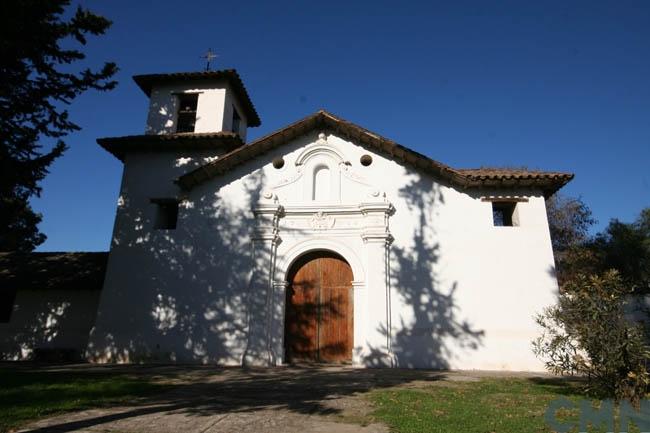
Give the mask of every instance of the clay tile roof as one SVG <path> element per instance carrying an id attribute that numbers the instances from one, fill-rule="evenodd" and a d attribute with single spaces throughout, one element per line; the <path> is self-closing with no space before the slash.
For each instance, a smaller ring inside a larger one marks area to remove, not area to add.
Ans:
<path id="1" fill-rule="evenodd" d="M 266 153 L 275 148 L 315 129 L 332 132 L 342 137 L 376 150 L 391 158 L 427 172 L 461 189 L 485 187 L 533 187 L 542 190 L 545 196 L 550 196 L 573 178 L 573 174 L 550 172 L 488 168 L 472 169 L 455 169 L 336 116 L 324 110 L 319 111 L 288 126 L 263 137 L 249 144 L 233 150 L 214 161 L 206 164 L 178 178 L 177 182 L 182 189 L 189 190 L 194 186 L 228 171 L 232 168 L 252 158 Z"/>
<path id="2" fill-rule="evenodd" d="M 464 175 L 471 181 L 478 181 L 482 182 L 495 181 L 501 182 L 506 181 L 554 181 L 568 183 L 575 175 L 568 173 L 521 169 L 496 168 L 488 167 L 473 169 L 457 169 L 458 172 Z"/>
<path id="3" fill-rule="evenodd" d="M 40 290 L 64 289 L 77 290 L 102 290 L 108 255 L 108 252 L 45 252 L 27 253 L 9 252 L 0 254 L 0 290 L 19 290 L 23 289 Z"/>
<path id="4" fill-rule="evenodd" d="M 202 149 L 221 149 L 226 151 L 230 151 L 244 144 L 239 135 L 235 133 L 226 131 L 214 133 L 180 133 L 155 135 L 153 134 L 100 138 L 96 140 L 99 145 L 123 162 L 126 152 L 139 151 L 182 150 L 189 149 L 195 150 Z"/>
<path id="5" fill-rule="evenodd" d="M 228 82 L 242 105 L 246 115 L 248 127 L 256 127 L 261 125 L 261 120 L 239 75 L 235 69 L 228 69 L 216 71 L 187 72 L 139 75 L 133 76 L 133 79 L 146 95 L 150 97 L 153 86 L 177 82 L 192 81 L 219 80 L 224 80 Z"/>

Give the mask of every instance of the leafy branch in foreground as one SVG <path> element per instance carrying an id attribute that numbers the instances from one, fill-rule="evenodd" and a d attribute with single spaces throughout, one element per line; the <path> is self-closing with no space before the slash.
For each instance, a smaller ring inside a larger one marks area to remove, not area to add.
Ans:
<path id="1" fill-rule="evenodd" d="M 588 391 L 600 396 L 612 396 L 618 399 L 626 399 L 636 402 L 645 396 L 650 380 L 646 365 L 650 355 L 641 326 L 630 322 L 626 316 L 625 307 L 634 289 L 625 284 L 617 271 L 611 270 L 599 275 L 576 275 L 562 286 L 557 304 L 545 310 L 535 318 L 543 330 L 543 335 L 533 342 L 535 354 L 544 360 L 547 368 L 554 374 L 577 374 L 586 377 Z"/>

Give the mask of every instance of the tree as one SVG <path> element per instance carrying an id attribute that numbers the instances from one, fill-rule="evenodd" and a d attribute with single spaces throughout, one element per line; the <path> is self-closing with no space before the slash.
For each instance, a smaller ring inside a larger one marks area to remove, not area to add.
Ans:
<path id="1" fill-rule="evenodd" d="M 588 239 L 590 227 L 595 223 L 590 209 L 581 199 L 564 195 L 560 193 L 556 193 L 546 201 L 546 205 L 549 227 L 551 235 L 553 249 L 556 254 L 565 252 L 572 247 L 582 244 Z"/>
<path id="2" fill-rule="evenodd" d="M 617 269 L 626 283 L 634 288 L 635 294 L 650 294 L 650 208 L 643 209 L 638 218 L 632 223 L 624 223 L 616 219 L 612 220 L 604 232 L 597 234 L 588 246 L 598 258 L 599 271 L 610 269 Z"/>
<path id="3" fill-rule="evenodd" d="M 576 270 L 583 270 L 591 265 L 593 261 L 592 252 L 584 249 L 585 244 L 589 241 L 589 229 L 595 222 L 590 209 L 581 199 L 564 195 L 557 192 L 546 201 L 547 216 L 555 260 L 556 271 L 558 279 L 561 285 Z"/>
<path id="4" fill-rule="evenodd" d="M 638 295 L 650 293 L 650 207 L 642 211 L 637 219 L 631 223 L 625 223 L 616 219 L 612 219 L 604 231 L 580 243 L 576 244 L 561 252 L 556 252 L 556 264 L 558 279 L 560 285 L 578 275 L 599 275 L 611 269 L 616 269 L 625 283 Z"/>
<path id="5" fill-rule="evenodd" d="M 586 377 L 588 390 L 597 395 L 637 401 L 645 396 L 650 378 L 645 366 L 650 356 L 641 325 L 631 323 L 625 316 L 625 305 L 632 291 L 614 269 L 599 275 L 577 275 L 562 286 L 557 304 L 544 310 L 536 319 L 544 334 L 532 343 L 536 355 L 545 360 L 546 367 L 554 374 L 577 374 Z"/>
<path id="6" fill-rule="evenodd" d="M 48 167 L 67 150 L 63 137 L 81 128 L 70 120 L 66 106 L 76 97 L 88 89 L 111 90 L 117 83 L 110 78 L 117 72 L 116 64 L 107 62 L 97 71 L 85 68 L 77 72 L 71 72 L 71 65 L 86 58 L 80 50 L 61 47 L 77 44 L 86 45 L 88 35 L 102 35 L 112 25 L 109 20 L 79 7 L 69 20 L 63 17 L 70 0 L 22 0 L 8 2 L 4 5 L 0 27 L 0 250 L 30 251 L 45 240 L 45 235 L 39 232 L 37 225 L 41 220 L 41 215 L 34 212 L 29 203 L 30 197 L 41 195 L 40 183 L 48 172 Z"/>
<path id="7" fill-rule="evenodd" d="M 605 230 L 592 238 L 587 238 L 586 230 L 580 231 L 580 224 L 569 223 L 570 230 L 558 231 L 567 235 L 558 244 L 559 253 L 556 257 L 560 287 L 557 303 L 536 317 L 543 330 L 543 335 L 534 342 L 535 353 L 545 361 L 548 369 L 555 374 L 578 374 L 587 377 L 589 389 L 599 394 L 637 401 L 644 396 L 650 382 L 650 376 L 646 368 L 650 355 L 647 345 L 649 331 L 640 324 L 632 323 L 630 313 L 635 301 L 634 295 L 650 293 L 650 208 L 643 210 L 635 222 L 629 224 L 613 219 Z M 577 221 L 584 221 L 589 214 L 579 210 Z"/>

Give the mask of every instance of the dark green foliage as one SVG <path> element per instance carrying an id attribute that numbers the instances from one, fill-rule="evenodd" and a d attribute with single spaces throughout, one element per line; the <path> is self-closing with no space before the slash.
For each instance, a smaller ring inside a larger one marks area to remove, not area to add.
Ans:
<path id="1" fill-rule="evenodd" d="M 109 79 L 118 71 L 115 63 L 106 63 L 97 71 L 86 68 L 78 72 L 71 72 L 71 65 L 86 58 L 82 51 L 61 47 L 76 44 L 86 45 L 88 35 L 101 35 L 111 26 L 110 21 L 79 7 L 70 19 L 64 19 L 65 9 L 71 3 L 67 0 L 22 0 L 6 2 L 3 7 L 0 25 L 0 251 L 18 250 L 29 251 L 44 241 L 45 237 L 36 227 L 42 218 L 29 206 L 29 198 L 42 192 L 39 184 L 46 175 L 50 164 L 65 151 L 66 145 L 62 138 L 80 128 L 69 119 L 68 112 L 64 107 L 80 94 L 89 89 L 111 90 L 117 83 Z"/>
<path id="2" fill-rule="evenodd" d="M 599 275 L 576 274 L 562 286 L 557 304 L 547 309 L 535 319 L 543 329 L 543 334 L 533 344 L 536 355 L 545 360 L 547 368 L 554 374 L 578 374 L 586 377 L 589 390 L 597 395 L 637 401 L 645 395 L 650 379 L 645 367 L 650 354 L 646 345 L 642 328 L 628 321 L 625 316 L 624 306 L 632 292 L 632 288 L 626 285 L 617 271 L 611 270 Z"/>
<path id="3" fill-rule="evenodd" d="M 636 295 L 650 294 L 650 207 L 643 210 L 637 220 L 632 223 L 623 223 L 616 219 L 612 220 L 604 231 L 591 238 L 564 251 L 555 254 L 559 281 L 561 285 L 580 274 L 589 275 L 601 274 L 611 269 L 616 269 L 627 286 L 631 287 Z"/>
<path id="4" fill-rule="evenodd" d="M 579 274 L 601 274 L 610 269 L 617 269 L 625 283 L 633 287 L 635 294 L 650 294 L 650 208 L 643 209 L 634 223 L 624 223 L 616 219 L 612 220 L 604 231 L 592 237 L 589 236 L 589 229 L 595 222 L 588 206 L 580 199 L 557 194 L 546 201 L 548 219 L 556 265 L 558 279 L 561 284 Z"/>
<path id="5" fill-rule="evenodd" d="M 590 238 L 587 231 L 593 222 L 589 208 L 580 200 L 556 196 L 547 202 L 548 213 L 560 290 L 557 304 L 546 310 L 536 318 L 544 332 L 534 343 L 534 350 L 539 357 L 545 360 L 548 369 L 555 374 L 578 374 L 587 377 L 589 389 L 596 394 L 637 401 L 644 396 L 650 382 L 646 364 L 650 357 L 646 344 L 647 338 L 642 327 L 627 320 L 625 313 L 626 305 L 634 296 L 650 293 L 650 209 L 645 209 L 634 223 L 628 224 L 613 219 L 604 232 Z"/>
<path id="6" fill-rule="evenodd" d="M 650 294 L 650 208 L 645 208 L 634 223 L 624 223 L 614 219 L 610 223 L 604 232 L 597 235 L 588 246 L 598 258 L 598 264 L 601 271 L 608 269 L 617 269 L 626 283 L 634 288 L 636 294 Z"/>

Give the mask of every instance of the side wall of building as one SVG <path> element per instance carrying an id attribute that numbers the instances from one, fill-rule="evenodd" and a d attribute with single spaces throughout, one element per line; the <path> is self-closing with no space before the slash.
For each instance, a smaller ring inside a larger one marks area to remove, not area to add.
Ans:
<path id="1" fill-rule="evenodd" d="M 8 323 L 0 323 L 0 359 L 13 361 L 34 359 L 40 353 L 46 356 L 60 356 L 81 359 L 87 346 L 89 332 L 94 323 L 99 299 L 100 290 L 67 290 L 63 289 L 39 290 L 19 290 L 16 294 L 13 310 Z"/>

